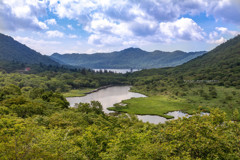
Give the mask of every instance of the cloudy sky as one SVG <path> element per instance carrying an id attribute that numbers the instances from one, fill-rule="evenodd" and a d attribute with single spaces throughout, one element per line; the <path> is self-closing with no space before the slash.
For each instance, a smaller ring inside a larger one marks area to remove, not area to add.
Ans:
<path id="1" fill-rule="evenodd" d="M 137 47 L 149 51 L 157 50 L 170 51 L 179 50 L 188 51 L 211 50 L 216 46 L 235 36 L 240 33 L 240 0 L 0 0 L 0 32 L 11 36 L 15 39 L 40 52 L 49 55 L 55 52 L 62 53 L 83 53 L 106 52 L 117 50 L 121 50 L 130 47 Z"/>

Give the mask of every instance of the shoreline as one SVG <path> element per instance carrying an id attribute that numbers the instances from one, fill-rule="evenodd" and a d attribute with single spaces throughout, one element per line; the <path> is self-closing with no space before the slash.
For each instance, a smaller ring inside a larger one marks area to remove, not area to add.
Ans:
<path id="1" fill-rule="evenodd" d="M 104 89 L 114 86 L 112 85 L 106 85 L 108 86 L 103 86 L 93 90 L 93 91 L 88 92 L 84 93 L 85 95 L 93 93 L 103 89 Z"/>
<path id="2" fill-rule="evenodd" d="M 83 93 L 81 93 L 82 95 L 79 94 L 78 96 L 76 93 L 76 96 L 64 96 L 65 98 L 78 97 L 83 97 L 87 95 L 101 90 L 104 89 L 115 86 L 132 86 L 130 85 L 107 85 L 105 86 L 99 87 L 95 89 L 94 89 L 91 91 Z M 79 90 L 81 89 L 76 89 Z M 136 91 L 135 93 L 137 93 Z M 62 94 L 64 94 L 63 92 Z"/>

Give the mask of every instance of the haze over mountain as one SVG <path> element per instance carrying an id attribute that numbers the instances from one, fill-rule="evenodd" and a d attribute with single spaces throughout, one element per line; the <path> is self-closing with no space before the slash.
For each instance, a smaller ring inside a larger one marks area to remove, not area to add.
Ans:
<path id="1" fill-rule="evenodd" d="M 58 63 L 54 61 L 47 56 L 45 56 L 22 44 L 15 40 L 11 37 L 0 33 L 0 60 L 7 61 L 14 61 L 23 63 L 34 64 L 39 64 L 41 63 L 47 65 L 58 65 Z"/>
<path id="2" fill-rule="evenodd" d="M 82 54 L 72 53 L 74 54 L 66 54 L 60 55 L 62 54 L 55 53 L 50 56 L 51 58 L 59 63 L 64 64 L 89 68 L 99 68 L 103 69 L 112 68 L 118 68 L 125 69 L 134 68 L 138 69 L 145 68 L 154 68 L 171 67 L 179 65 L 184 63 L 192 59 L 202 55 L 207 52 L 203 51 L 197 52 L 189 52 L 189 53 L 181 51 L 165 52 L 157 50 L 152 52 L 148 52 L 137 48 L 129 48 L 121 51 L 117 51 L 109 53 Z"/>

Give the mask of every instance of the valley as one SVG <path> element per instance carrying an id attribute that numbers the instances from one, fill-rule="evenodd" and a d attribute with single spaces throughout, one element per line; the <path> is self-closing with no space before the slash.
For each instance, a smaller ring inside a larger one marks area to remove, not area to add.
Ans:
<path id="1" fill-rule="evenodd" d="M 9 60 L 1 59 L 0 86 L 0 139 L 1 151 L 0 158 L 5 159 L 13 159 L 16 155 L 20 159 L 42 158 L 47 159 L 188 159 L 211 159 L 215 157 L 222 159 L 229 157 L 239 157 L 240 103 L 239 99 L 240 93 L 240 70 L 239 55 L 240 37 L 239 35 L 205 54 L 176 67 L 149 69 L 133 72 L 128 72 L 124 74 L 105 71 L 95 71 L 90 69 L 58 64 L 57 65 L 39 62 L 33 63 L 26 63 L 20 59 Z M 39 55 L 33 51 L 31 56 Z M 106 88 L 101 90 L 92 92 L 99 88 Z M 191 114 L 188 118 L 184 113 Z M 103 90 L 108 90 L 107 94 Z M 108 88 L 105 86 L 113 86 Z"/>

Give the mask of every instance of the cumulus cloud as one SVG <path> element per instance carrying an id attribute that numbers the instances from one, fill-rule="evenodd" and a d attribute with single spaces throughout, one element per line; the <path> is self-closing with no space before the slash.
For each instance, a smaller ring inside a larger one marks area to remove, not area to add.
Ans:
<path id="1" fill-rule="evenodd" d="M 43 16 L 41 15 L 46 15 L 46 4 L 44 1 L 32 0 L 34 1 L 26 0 L 28 1 L 22 0 L 4 0 L 0 1 L 0 20 L 1 22 L 0 29 L 5 30 L 27 29 L 40 30 L 44 29 L 48 29 L 47 25 L 43 22 L 39 21 L 38 17 Z"/>
<path id="2" fill-rule="evenodd" d="M 216 26 L 215 31 L 209 33 L 209 40 L 208 38 L 207 43 L 214 44 L 218 44 L 218 45 L 227 41 L 227 39 L 223 37 L 229 37 L 236 36 L 240 34 L 240 32 L 231 30 L 227 29 L 229 28 L 221 27 L 217 27 Z"/>
<path id="3" fill-rule="evenodd" d="M 67 29 L 68 28 L 71 30 L 75 29 L 71 26 L 73 25 L 67 25 Z"/>
<path id="4" fill-rule="evenodd" d="M 64 32 L 63 34 L 62 32 L 55 30 L 51 31 L 47 31 L 46 33 L 49 38 L 58 38 L 56 37 L 60 38 L 64 36 Z"/>
<path id="5" fill-rule="evenodd" d="M 55 19 L 49 19 L 45 21 L 48 25 L 56 25 L 57 23 Z"/>
<path id="6" fill-rule="evenodd" d="M 202 28 L 195 23 L 192 19 L 188 18 L 182 18 L 178 20 L 177 20 L 174 22 L 166 22 L 160 23 L 160 31 L 163 36 L 164 34 L 164 37 L 173 39 L 176 38 L 184 40 L 203 40 L 204 38 L 204 33 Z"/>
<path id="7" fill-rule="evenodd" d="M 240 32 L 236 31 L 228 30 L 227 28 L 223 27 L 216 27 L 216 30 L 220 32 L 222 33 L 220 34 L 228 34 L 234 36 L 238 36 L 236 35 L 240 34 Z"/>
<path id="8" fill-rule="evenodd" d="M 50 1 L 49 5 L 52 11 L 61 18 L 76 19 L 84 28 L 84 30 L 90 33 L 88 41 L 90 44 L 103 45 L 109 37 L 113 38 L 117 43 L 125 44 L 129 41 L 138 43 L 143 38 L 151 42 L 167 42 L 175 40 L 203 40 L 206 35 L 200 26 L 190 18 L 182 18 L 182 16 L 187 14 L 194 15 L 202 13 L 206 13 L 208 15 L 212 15 L 217 18 L 224 15 L 218 14 L 219 10 L 225 10 L 226 6 L 230 6 L 236 2 L 236 0 L 214 0 L 210 1 L 206 0 L 173 0 L 169 1 L 163 0 L 140 0 L 142 1 L 134 0 L 115 1 L 111 0 L 101 1 L 91 0 L 85 1 L 87 0 L 69 0 L 67 1 Z"/>
<path id="9" fill-rule="evenodd" d="M 211 39 L 207 41 L 208 43 L 213 44 L 217 44 L 218 45 L 223 43 L 227 41 L 225 38 L 221 37 L 221 38 L 214 40 L 216 39 Z"/>
<path id="10" fill-rule="evenodd" d="M 31 37 L 23 37 L 18 36 L 14 37 L 14 39 L 20 42 L 37 51 L 44 54 L 48 54 L 56 52 L 56 50 L 54 46 L 62 44 L 60 43 L 62 42 L 54 41 L 42 40 L 30 38 Z"/>
<path id="11" fill-rule="evenodd" d="M 68 37 L 74 39 L 79 37 L 76 35 L 71 34 L 69 35 L 68 36 Z"/>
<path id="12" fill-rule="evenodd" d="M 200 41 L 204 39 L 210 43 L 223 41 L 223 39 L 228 39 L 223 35 L 229 35 L 233 36 L 239 34 L 239 32 L 229 30 L 222 27 L 217 28 L 208 35 L 204 31 L 192 18 L 183 18 L 200 14 L 205 14 L 208 16 L 212 16 L 217 20 L 239 24 L 240 26 L 240 4 L 239 0 L 139 0 L 123 0 L 119 1 L 113 0 L 33 0 L 2 0 L 0 3 L 0 21 L 4 23 L 0 24 L 0 29 L 16 30 L 17 29 L 29 29 L 38 30 L 49 29 L 47 25 L 50 27 L 57 24 L 56 20 L 52 18 L 44 21 L 39 20 L 45 15 L 47 15 L 47 11 L 54 15 L 57 20 L 65 18 L 69 20 L 77 21 L 80 28 L 87 32 L 88 38 L 88 43 L 100 46 L 109 45 L 114 43 L 117 45 L 129 45 L 153 43 L 170 42 L 182 40 L 187 41 Z M 50 38 L 64 37 L 71 38 L 77 38 L 76 35 L 65 34 L 59 31 L 50 28 L 45 34 Z M 63 24 L 71 30 L 78 30 L 70 25 Z"/>
<path id="13" fill-rule="evenodd" d="M 208 5 L 206 9 L 207 14 L 212 15 L 218 20 L 222 20 L 228 22 L 234 23 L 239 25 L 240 23 L 240 1 L 238 0 L 211 0 L 208 4 Z"/>

